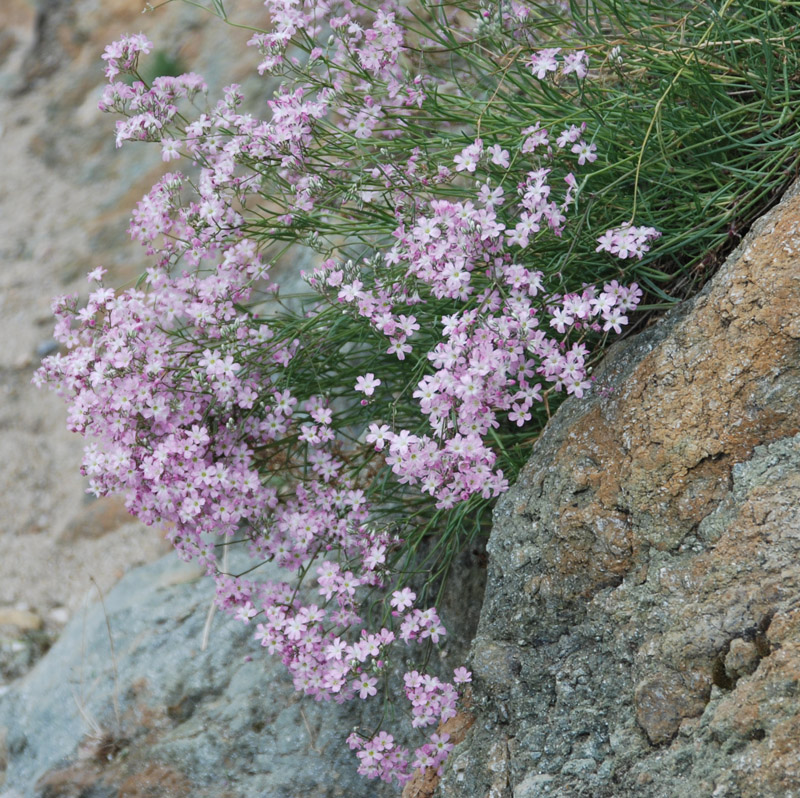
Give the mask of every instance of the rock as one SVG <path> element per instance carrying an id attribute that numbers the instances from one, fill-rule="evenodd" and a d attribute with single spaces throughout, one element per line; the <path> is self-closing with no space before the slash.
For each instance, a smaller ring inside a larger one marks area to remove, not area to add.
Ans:
<path id="1" fill-rule="evenodd" d="M 800 796 L 800 700 L 800 404 L 800 268 L 794 254 L 800 245 L 800 186 L 795 185 L 777 207 L 760 220 L 703 291 L 641 335 L 614 347 L 597 373 L 599 390 L 589 400 L 565 402 L 537 442 L 517 485 L 498 503 L 490 542 L 487 591 L 473 652 L 475 725 L 453 754 L 436 795 L 446 798 L 474 798 L 500 789 L 492 767 L 498 741 L 508 739 L 508 790 L 497 795 L 611 798 L 686 796 Z"/>
<path id="2" fill-rule="evenodd" d="M 58 351 L 59 345 L 54 339 L 49 339 L 38 344 L 36 348 L 36 353 L 39 358 L 42 359 Z"/>
<path id="3" fill-rule="evenodd" d="M 42 626 L 42 620 L 37 614 L 30 611 L 16 608 L 0 607 L 0 627 L 5 626 L 10 626 L 15 627 L 20 630 L 39 630 Z"/>
<path id="4" fill-rule="evenodd" d="M 21 676 L 29 670 L 37 660 L 43 656 L 52 644 L 53 638 L 51 634 L 40 629 L 23 629 L 19 627 L 6 625 L 0 628 L 0 694 L 7 692 L 9 688 L 8 684 Z"/>
<path id="5" fill-rule="evenodd" d="M 736 681 L 739 677 L 752 674 L 757 667 L 762 656 L 756 643 L 738 638 L 731 641 L 729 652 L 725 657 L 724 663 L 725 673 L 732 682 Z"/>
<path id="6" fill-rule="evenodd" d="M 64 544 L 71 543 L 81 538 L 92 539 L 97 539 L 117 529 L 125 524 L 137 520 L 129 514 L 125 507 L 124 500 L 116 496 L 108 496 L 91 501 L 80 514 L 70 520 L 58 537 L 58 541 Z"/>
<path id="7" fill-rule="evenodd" d="M 209 646 L 203 651 L 201 645 L 214 585 L 195 565 L 181 563 L 173 553 L 155 563 L 130 571 L 104 599 L 72 618 L 50 651 L 0 698 L 0 741 L 5 740 L 7 759 L 3 788 L 25 798 L 77 798 L 81 796 L 185 796 L 193 798 L 236 798 L 300 796 L 307 798 L 378 798 L 398 795 L 398 787 L 366 780 L 356 774 L 357 760 L 344 741 L 355 725 L 374 724 L 381 707 L 355 701 L 342 705 L 300 699 L 281 663 L 270 659 L 253 639 L 254 629 L 217 613 L 212 620 Z M 445 652 L 448 661 L 462 662 L 480 602 L 475 601 L 475 611 L 449 620 L 452 644 Z M 482 578 L 470 579 L 463 563 L 457 576 L 469 595 Z M 231 567 L 242 565 L 231 552 Z M 449 729 L 457 735 L 454 718 Z"/>
<path id="8" fill-rule="evenodd" d="M 56 607 L 49 612 L 49 619 L 50 623 L 57 627 L 63 627 L 67 622 L 69 620 L 70 614 L 68 609 L 64 607 Z"/>
<path id="9" fill-rule="evenodd" d="M 75 7 L 72 0 L 40 0 L 36 3 L 35 34 L 33 45 L 25 57 L 22 73 L 23 82 L 16 90 L 21 93 L 30 90 L 36 82 L 51 75 L 62 67 L 75 55 L 76 45 L 71 34 L 75 25 Z"/>
<path id="10" fill-rule="evenodd" d="M 35 613 L 24 609 L 14 608 L 0 608 L 0 691 L 4 690 L 8 684 L 26 672 L 48 649 L 52 643 L 52 635 L 44 630 L 42 618 Z"/>
<path id="11" fill-rule="evenodd" d="M 4 30 L 0 30 L 0 67 L 3 64 L 9 55 L 15 48 L 18 44 L 17 38 L 12 31 Z M 2 130 L 0 127 L 0 135 L 2 135 Z"/>
<path id="12" fill-rule="evenodd" d="M 656 673 L 636 685 L 634 696 L 637 721 L 646 733 L 650 741 L 655 744 L 665 743 L 672 739 L 684 719 L 700 715 L 708 701 L 711 689 L 711 673 L 696 675 L 700 682 L 696 690 L 688 690 L 683 674 L 679 672 Z"/>

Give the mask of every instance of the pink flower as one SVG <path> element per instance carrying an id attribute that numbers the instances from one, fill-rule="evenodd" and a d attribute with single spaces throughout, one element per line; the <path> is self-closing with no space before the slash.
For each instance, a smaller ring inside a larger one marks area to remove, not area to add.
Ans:
<path id="1" fill-rule="evenodd" d="M 416 594 L 408 588 L 404 588 L 401 590 L 393 592 L 390 602 L 399 612 L 402 612 L 403 610 L 412 606 L 413 602 L 416 598 Z"/>
<path id="2" fill-rule="evenodd" d="M 522 130 L 522 134 L 527 136 L 523 143 L 521 151 L 527 154 L 535 151 L 537 147 L 544 145 L 546 147 L 549 143 L 549 138 L 547 129 L 540 127 L 540 123 L 538 122 L 534 125 L 526 128 Z"/>
<path id="3" fill-rule="evenodd" d="M 519 426 L 523 426 L 525 422 L 531 419 L 531 414 L 525 404 L 521 405 L 515 402 L 512 406 L 512 411 L 508 414 L 509 421 L 513 421 Z"/>
<path id="4" fill-rule="evenodd" d="M 465 149 L 465 151 L 455 156 L 454 161 L 456 164 L 456 171 L 462 171 L 475 172 L 477 165 L 477 161 L 471 153 L 468 153 Z"/>
<path id="5" fill-rule="evenodd" d="M 608 331 L 612 328 L 616 334 L 621 333 L 621 326 L 627 324 L 628 322 L 627 316 L 623 315 L 617 308 L 612 308 L 601 314 L 604 321 L 603 330 Z"/>
<path id="6" fill-rule="evenodd" d="M 170 138 L 163 138 L 161 142 L 162 154 L 162 160 L 165 162 L 175 159 L 180 159 L 181 156 L 180 151 L 180 142 Z"/>
<path id="7" fill-rule="evenodd" d="M 588 58 L 585 51 L 578 51 L 573 53 L 568 54 L 564 57 L 563 72 L 565 74 L 575 73 L 576 77 L 583 79 L 588 73 Z"/>
<path id="8" fill-rule="evenodd" d="M 555 72 L 559 66 L 555 56 L 560 52 L 560 48 L 547 48 L 533 54 L 526 63 L 530 66 L 533 73 L 540 80 L 544 78 L 548 72 Z"/>
<path id="9" fill-rule="evenodd" d="M 471 672 L 465 667 L 459 667 L 454 670 L 454 677 L 453 681 L 457 684 L 462 684 L 466 683 L 471 682 Z"/>
<path id="10" fill-rule="evenodd" d="M 481 139 L 476 139 L 472 144 L 462 150 L 462 152 L 454 157 L 454 161 L 456 164 L 456 171 L 467 171 L 471 173 L 475 172 L 479 161 L 483 151 L 483 144 Z"/>
<path id="11" fill-rule="evenodd" d="M 588 144 L 583 140 L 582 140 L 571 147 L 571 152 L 578 155 L 578 164 L 583 165 L 588 161 L 589 163 L 594 162 L 597 158 L 595 151 L 597 146 L 593 144 Z"/>
<path id="12" fill-rule="evenodd" d="M 380 379 L 377 379 L 373 373 L 367 373 L 366 375 L 360 376 L 356 379 L 355 390 L 362 392 L 367 396 L 372 396 L 376 387 L 382 384 Z"/>
<path id="13" fill-rule="evenodd" d="M 562 148 L 566 147 L 568 143 L 575 143 L 580 137 L 585 128 L 585 124 L 580 127 L 573 125 L 571 125 L 569 129 L 565 129 L 558 137 L 556 142 L 558 147 Z"/>
<path id="14" fill-rule="evenodd" d="M 509 160 L 509 151 L 504 149 L 498 144 L 494 144 L 488 148 L 488 151 L 491 156 L 491 160 L 493 164 L 500 166 L 506 169 L 509 168 L 510 163 Z"/>
<path id="15" fill-rule="evenodd" d="M 353 688 L 358 691 L 360 699 L 364 699 L 376 695 L 377 691 L 376 685 L 377 683 L 377 679 L 366 675 L 362 675 L 353 682 Z"/>
<path id="16" fill-rule="evenodd" d="M 369 431 L 366 437 L 366 441 L 369 443 L 374 443 L 376 450 L 383 450 L 388 438 L 391 434 L 390 426 L 386 425 L 379 425 L 374 423 L 369 426 Z"/>

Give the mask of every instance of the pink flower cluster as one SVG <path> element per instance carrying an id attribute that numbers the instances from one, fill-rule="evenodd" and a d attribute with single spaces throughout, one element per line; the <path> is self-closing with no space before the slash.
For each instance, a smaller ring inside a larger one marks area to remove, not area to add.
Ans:
<path id="1" fill-rule="evenodd" d="M 565 344 L 573 332 L 620 332 L 642 295 L 638 286 L 623 287 L 613 280 L 601 290 L 589 285 L 579 294 L 543 297 L 543 274 L 516 263 L 508 247 L 526 248 L 542 226 L 561 236 L 577 183 L 571 170 L 563 177 L 566 189 L 559 203 L 550 181 L 555 163 L 547 130 L 537 125 L 526 131 L 522 151 L 534 152 L 529 139 L 536 135 L 550 166 L 532 170 L 518 187 L 518 203 L 506 211 L 505 219 L 519 219 L 511 233 L 499 213 L 505 201 L 503 188 L 474 179 L 474 201 L 455 202 L 436 198 L 416 206 L 413 224 L 403 220 L 394 232 L 396 243 L 383 257 L 384 267 L 403 266 L 402 279 L 383 284 L 380 270 L 373 271 L 371 286 L 361 276 L 346 277 L 349 270 L 330 261 L 311 278 L 311 282 L 389 339 L 388 353 L 403 359 L 413 351 L 410 339 L 419 328 L 416 316 L 400 311 L 426 301 L 423 296 L 472 304 L 441 319 L 443 338 L 426 355 L 434 370 L 419 381 L 413 394 L 431 429 L 431 434 L 417 434 L 407 429 L 395 431 L 386 424 L 372 423 L 365 441 L 386 452 L 386 461 L 401 484 L 414 485 L 434 498 L 438 509 L 447 509 L 477 493 L 487 499 L 503 493 L 509 486 L 487 437 L 503 420 L 521 426 L 531 419 L 533 403 L 543 401 L 542 381 L 579 398 L 591 387 L 585 364 L 590 350 L 584 343 Z M 482 140 L 476 140 L 455 157 L 456 171 L 475 172 L 484 157 L 497 155 L 497 148 L 485 152 Z M 559 135 L 556 152 L 567 153 L 586 129 L 573 126 Z M 371 373 L 359 379 L 355 388 L 370 396 L 379 383 Z M 411 295 L 405 287 L 412 284 L 418 289 Z"/>
<path id="2" fill-rule="evenodd" d="M 198 173 L 191 181 L 180 172 L 166 173 L 136 206 L 129 230 L 154 258 L 141 287 L 117 293 L 102 285 L 102 269 L 89 274 L 93 286 L 84 305 L 74 295 L 55 300 L 56 337 L 66 351 L 45 359 L 35 378 L 68 400 L 69 428 L 90 438 L 82 467 L 95 494 L 124 493 L 128 509 L 148 524 L 163 524 L 181 557 L 199 560 L 216 579 L 218 606 L 244 624 L 254 623 L 256 640 L 287 667 L 297 690 L 318 700 L 369 700 L 392 672 L 397 647 L 439 642 L 446 633 L 435 608 L 414 606 L 418 596 L 395 574 L 393 553 L 404 545 L 386 522 L 380 495 L 368 502 L 376 458 L 402 495 L 425 494 L 442 511 L 477 495 L 490 500 L 509 488 L 493 441 L 497 432 L 524 426 L 552 390 L 582 397 L 590 387 L 588 336 L 620 332 L 642 296 L 638 286 L 611 281 L 570 292 L 548 290 L 530 249 L 541 236 L 564 236 L 580 190 L 575 172 L 598 158 L 584 124 L 552 133 L 535 120 L 517 137 L 427 153 L 413 148 L 400 160 L 384 155 L 379 147 L 401 133 L 426 101 L 428 79 L 408 73 L 403 3 L 393 0 L 373 10 L 351 3 L 266 0 L 273 28 L 250 39 L 263 56 L 258 71 L 281 73 L 292 63 L 287 48 L 293 39 L 315 40 L 325 20 L 334 35 L 310 51 L 305 80 L 282 86 L 270 101 L 267 121 L 242 112 L 243 95 L 237 84 L 190 122 L 179 106 L 206 94 L 205 82 L 195 74 L 128 84 L 113 80 L 121 71 L 136 76 L 138 56 L 153 47 L 143 35 L 128 36 L 106 48 L 108 84 L 99 107 L 126 117 L 117 124 L 117 145 L 129 140 L 159 141 L 164 161 L 187 157 Z M 330 257 L 307 279 L 317 294 L 297 338 L 262 299 L 278 290 L 271 282 L 265 240 L 312 240 L 318 232 L 298 233 L 302 223 L 372 206 L 390 218 L 391 241 L 365 228 L 358 238 L 375 249 L 359 259 Z M 402 391 L 415 423 L 395 424 L 394 376 L 360 362 L 333 391 L 313 387 L 292 369 L 297 358 L 324 340 L 330 316 L 345 313 L 381 346 L 382 358 L 415 375 Z M 363 775 L 405 782 L 415 767 L 440 767 L 452 746 L 445 735 L 433 733 L 411 753 L 383 730 L 369 738 L 349 737 Z M 413 669 L 403 676 L 413 729 L 428 729 L 455 715 L 458 690 L 471 676 L 459 667 L 451 683 Z M 274 562 L 286 571 L 286 581 L 265 581 L 221 572 L 216 546 L 241 541 L 255 563 Z M 657 231 L 628 224 L 601 235 L 598 249 L 623 259 L 646 252 Z M 389 607 L 376 630 L 361 615 L 364 598 L 382 591 Z M 536 52 L 528 65 L 541 78 L 559 68 L 556 50 Z M 585 78 L 588 60 L 582 51 L 563 57 L 562 72 Z M 353 407 L 379 421 L 352 428 Z M 523 21 L 524 7 L 512 2 L 513 13 Z"/>
<path id="3" fill-rule="evenodd" d="M 650 242 L 660 237 L 660 233 L 651 227 L 627 224 L 617 228 L 610 229 L 597 239 L 598 243 L 596 251 L 608 252 L 624 260 L 628 258 L 635 257 L 640 260 L 650 249 Z"/>
<path id="4" fill-rule="evenodd" d="M 177 103 L 182 99 L 192 100 L 199 93 L 206 93 L 207 86 L 201 77 L 193 73 L 188 73 L 176 78 L 165 76 L 156 78 L 152 86 L 148 88 L 142 81 L 136 81 L 129 85 L 123 82 L 110 83 L 105 88 L 99 104 L 100 110 L 124 113 L 129 119 L 117 123 L 116 146 L 120 147 L 125 140 L 161 141 L 163 137 L 163 130 L 172 123 L 177 112 Z"/>
<path id="5" fill-rule="evenodd" d="M 126 36 L 105 47 L 102 58 L 106 63 L 105 74 L 107 79 L 111 80 L 121 72 L 133 73 L 137 68 L 139 53 L 149 54 L 153 45 L 142 33 L 134 35 Z"/>
<path id="6" fill-rule="evenodd" d="M 558 57 L 562 48 L 546 48 L 533 53 L 526 62 L 534 76 L 541 80 L 549 74 L 555 74 L 559 68 Z M 561 63 L 561 74 L 566 75 L 575 74 L 576 77 L 581 79 L 586 77 L 588 73 L 588 57 L 585 51 L 579 50 L 565 55 Z"/>
<path id="7" fill-rule="evenodd" d="M 411 704 L 412 724 L 415 728 L 437 724 L 455 716 L 457 695 L 455 688 L 433 676 L 415 670 L 404 674 L 404 692 Z M 360 762 L 358 772 L 370 778 L 381 778 L 387 782 L 396 773 L 400 764 L 407 766 L 409 759 L 407 750 L 396 746 L 392 735 L 382 732 L 368 741 L 353 733 L 348 738 L 348 743 L 352 750 L 356 750 Z M 412 767 L 421 769 L 441 767 L 453 747 L 447 734 L 434 732 L 428 737 L 429 741 L 415 749 Z"/>
<path id="8" fill-rule="evenodd" d="M 170 537 L 181 556 L 196 558 L 217 576 L 217 603 L 244 623 L 256 620 L 256 639 L 287 666 L 297 689 L 322 701 L 374 697 L 378 679 L 389 665 L 388 648 L 395 642 L 439 642 L 445 631 L 434 608 L 413 608 L 416 595 L 408 589 L 396 590 L 392 598 L 397 632 L 387 626 L 369 634 L 358 612 L 361 591 L 385 585 L 388 548 L 399 541 L 366 525 L 370 512 L 363 490 L 342 471 L 344 463 L 333 454 L 330 407 L 324 397 L 311 397 L 300 406 L 289 390 L 263 389 L 270 379 L 245 362 L 248 351 L 266 351 L 279 369 L 292 358 L 274 339 L 269 327 L 235 312 L 231 297 L 247 295 L 243 287 L 252 266 L 231 260 L 210 277 L 170 280 L 163 274 L 150 280 L 159 290 L 115 292 L 102 287 L 94 290 L 81 310 L 73 296 L 56 301 L 57 338 L 70 350 L 46 359 L 35 380 L 48 383 L 70 401 L 69 427 L 99 441 L 88 446 L 83 467 L 94 493 L 126 492 L 128 508 L 145 522 L 171 525 Z M 244 521 L 249 552 L 258 561 L 272 560 L 291 573 L 306 572 L 317 559 L 316 580 L 322 604 L 302 604 L 293 584 L 257 581 L 217 573 L 214 540 L 242 534 Z M 306 456 L 313 477 L 296 485 L 285 495 L 262 482 L 256 451 L 277 437 L 294 435 L 308 444 Z M 438 682 L 429 683 L 430 699 L 412 706 L 412 712 L 429 723 L 454 710 L 455 690 Z M 395 778 L 404 780 L 411 771 L 402 749 L 385 758 Z M 319 556 L 336 550 L 356 571 Z"/>

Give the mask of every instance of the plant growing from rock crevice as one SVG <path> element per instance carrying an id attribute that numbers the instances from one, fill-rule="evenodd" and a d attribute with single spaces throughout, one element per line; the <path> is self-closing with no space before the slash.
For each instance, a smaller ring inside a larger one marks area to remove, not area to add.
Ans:
<path id="1" fill-rule="evenodd" d="M 70 428 L 92 439 L 82 466 L 95 493 L 125 492 L 129 509 L 147 523 L 165 524 L 180 555 L 200 560 L 216 579 L 218 606 L 256 629 L 257 640 L 288 667 L 298 690 L 323 701 L 387 697 L 386 682 L 404 644 L 436 645 L 445 633 L 434 605 L 453 556 L 487 528 L 492 502 L 514 481 L 547 417 L 566 394 L 580 398 L 592 388 L 591 370 L 610 336 L 619 335 L 646 292 L 651 305 L 669 303 L 792 176 L 798 159 L 795 95 L 797 4 L 580 4 L 356 4 L 268 0 L 269 27 L 250 29 L 261 72 L 284 78 L 264 120 L 244 111 L 242 90 L 232 85 L 212 104 L 202 78 L 194 73 L 143 80 L 138 61 L 153 48 L 143 35 L 126 36 L 105 49 L 107 86 L 100 108 L 120 114 L 116 140 L 159 142 L 164 161 L 188 161 L 187 170 L 165 174 L 135 209 L 130 231 L 154 259 L 138 286 L 118 293 L 102 284 L 102 268 L 88 275 L 95 286 L 83 307 L 74 296 L 55 300 L 56 337 L 69 351 L 46 359 L 37 378 L 68 398 Z M 412 753 L 384 729 L 349 736 L 364 775 L 405 782 L 414 767 L 440 766 L 452 746 L 441 734 L 425 734 Z M 411 727 L 423 730 L 452 717 L 466 668 L 456 668 L 452 683 L 410 666 L 402 680 Z M 271 266 L 304 247 L 318 259 L 303 297 L 285 297 Z M 219 552 L 234 544 L 247 549 L 254 565 L 273 560 L 285 569 L 286 580 L 266 582 L 221 568 Z"/>

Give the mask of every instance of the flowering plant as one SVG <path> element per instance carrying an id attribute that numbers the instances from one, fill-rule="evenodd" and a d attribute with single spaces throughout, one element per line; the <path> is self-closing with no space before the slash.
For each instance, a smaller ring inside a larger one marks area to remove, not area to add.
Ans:
<path id="1" fill-rule="evenodd" d="M 143 81 L 137 64 L 153 47 L 143 34 L 125 36 L 105 49 L 106 88 L 99 108 L 118 114 L 116 141 L 155 141 L 165 162 L 184 160 L 187 170 L 166 173 L 134 209 L 130 230 L 154 259 L 138 286 L 118 293 L 104 285 L 102 268 L 88 275 L 93 287 L 84 304 L 74 295 L 55 300 L 56 337 L 68 350 L 46 359 L 36 377 L 68 399 L 70 428 L 90 438 L 82 468 L 95 495 L 123 492 L 130 511 L 149 524 L 163 524 L 181 557 L 198 559 L 216 580 L 218 606 L 255 630 L 255 638 L 288 668 L 297 690 L 321 700 L 371 699 L 398 662 L 398 647 L 437 644 L 445 634 L 434 600 L 451 558 L 481 532 L 486 511 L 513 480 L 556 401 L 591 391 L 591 365 L 610 336 L 620 334 L 647 290 L 661 296 L 656 205 L 645 183 L 655 167 L 643 156 L 651 130 L 638 138 L 639 161 L 625 173 L 629 191 L 619 191 L 618 163 L 606 151 L 608 121 L 598 118 L 599 93 L 633 80 L 601 31 L 569 27 L 570 8 L 525 3 L 408 5 L 388 0 L 374 9 L 346 0 L 266 0 L 270 26 L 254 32 L 248 43 L 260 53 L 259 74 L 282 77 L 265 119 L 244 110 L 244 93 L 233 84 L 212 104 L 203 79 L 194 73 Z M 411 728 L 423 731 L 412 751 L 381 728 L 347 738 L 365 776 L 404 783 L 415 768 L 440 767 L 452 746 L 436 726 L 455 714 L 459 688 L 472 677 L 460 666 L 449 680 L 413 667 L 402 676 Z M 219 554 L 235 543 L 246 549 L 255 564 L 273 560 L 286 571 L 284 582 L 228 573 Z M 306 295 L 288 298 L 281 290 L 281 264 L 310 252 Z M 382 611 L 368 616 L 365 601 L 382 595 Z"/>

